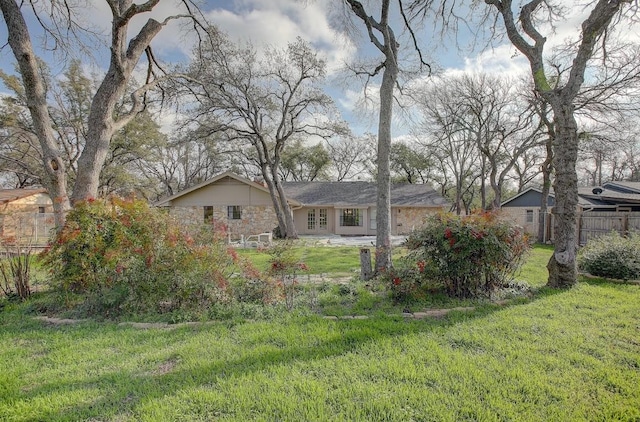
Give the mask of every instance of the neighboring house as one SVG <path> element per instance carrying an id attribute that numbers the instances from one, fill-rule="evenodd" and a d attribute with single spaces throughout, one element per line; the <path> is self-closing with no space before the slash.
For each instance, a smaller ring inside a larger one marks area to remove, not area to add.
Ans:
<path id="1" fill-rule="evenodd" d="M 254 182 L 230 172 L 226 172 L 198 185 L 157 202 L 156 206 L 168 208 L 170 213 L 187 223 L 199 223 L 210 220 L 225 224 L 230 232 L 246 236 L 272 231 L 278 224 L 269 191 L 264 185 Z M 372 235 L 376 233 L 376 184 L 369 182 L 284 182 L 283 187 L 292 211 L 298 234 Z M 392 234 L 404 234 L 421 225 L 427 215 L 441 210 L 449 206 L 449 202 L 434 191 L 429 185 L 392 185 L 391 206 Z"/>
<path id="2" fill-rule="evenodd" d="M 601 187 L 582 187 L 578 189 L 578 211 L 580 216 L 586 216 L 588 212 L 600 218 L 600 213 L 614 213 L 636 211 L 640 211 L 640 182 L 607 182 Z M 502 203 L 501 208 L 502 215 L 521 226 L 530 234 L 537 235 L 539 222 L 539 215 L 542 193 L 540 189 L 534 188 L 529 188 Z M 555 203 L 553 191 L 548 198 L 548 214 L 545 218 L 546 226 L 546 239 L 552 239 L 550 212 Z"/>
<path id="3" fill-rule="evenodd" d="M 0 235 L 4 239 L 14 239 L 36 245 L 48 243 L 50 231 L 54 226 L 53 207 L 51 199 L 45 189 L 0 189 Z"/>

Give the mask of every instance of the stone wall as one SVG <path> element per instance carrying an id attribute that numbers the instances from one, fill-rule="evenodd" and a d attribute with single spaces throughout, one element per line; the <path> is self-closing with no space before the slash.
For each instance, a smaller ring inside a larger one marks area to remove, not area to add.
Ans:
<path id="1" fill-rule="evenodd" d="M 396 217 L 396 235 L 404 235 L 409 234 L 412 230 L 420 228 L 424 223 L 426 218 L 430 215 L 441 211 L 441 208 L 407 207 L 399 208 L 395 211 Z"/>
<path id="2" fill-rule="evenodd" d="M 241 219 L 236 220 L 228 219 L 226 206 L 213 206 L 213 221 L 222 225 L 227 228 L 228 232 L 233 235 L 242 235 L 246 236 L 270 232 L 278 225 L 277 219 L 272 206 L 242 206 Z M 173 216 L 181 223 L 190 225 L 204 223 L 204 207 L 200 206 L 184 206 L 182 207 L 171 207 L 169 213 Z"/>

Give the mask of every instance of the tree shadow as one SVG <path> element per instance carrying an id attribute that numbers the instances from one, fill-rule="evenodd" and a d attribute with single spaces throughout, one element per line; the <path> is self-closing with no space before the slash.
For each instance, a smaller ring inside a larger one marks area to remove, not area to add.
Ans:
<path id="1" fill-rule="evenodd" d="M 186 389 L 210 386 L 226 379 L 243 377 L 293 363 L 297 364 L 346 355 L 365 348 L 375 348 L 380 341 L 412 334 L 424 334 L 439 333 L 464 322 L 485 317 L 509 307 L 517 306 L 564 292 L 556 289 L 540 288 L 533 298 L 520 300 L 501 306 L 493 305 L 481 306 L 472 311 L 455 311 L 439 318 L 405 319 L 399 316 L 379 316 L 366 319 L 326 320 L 319 317 L 300 317 L 295 320 L 297 330 L 293 339 L 283 338 L 264 332 L 256 339 L 242 338 L 242 328 L 253 322 L 234 322 L 188 326 L 166 330 L 154 328 L 146 330 L 105 324 L 89 323 L 58 328 L 46 327 L 57 332 L 68 331 L 70 338 L 82 335 L 84 341 L 104 341 L 104 336 L 116 335 L 121 330 L 134 337 L 137 344 L 144 344 L 160 336 L 166 338 L 167 345 L 182 341 L 191 335 L 210 336 L 214 340 L 221 332 L 239 337 L 243 353 L 209 362 L 203 360 L 194 366 L 182 365 L 180 358 L 181 353 L 189 353 L 187 349 L 178 352 L 169 346 L 163 360 L 154 368 L 140 368 L 129 370 L 117 370 L 96 376 L 66 382 L 50 381 L 21 392 L 15 399 L 27 403 L 62 394 L 74 396 L 73 392 L 89 389 L 98 389 L 101 395 L 91 402 L 72 404 L 59 409 L 44 409 L 33 416 L 33 420 L 77 420 L 81 418 L 107 418 L 125 414 L 135 414 L 138 407 L 144 402 L 153 401 Z M 327 338 L 310 340 L 309 335 L 324 325 L 335 334 Z M 292 317 L 285 321 L 263 322 L 265 328 L 277 329 L 280 324 L 291 324 Z"/>

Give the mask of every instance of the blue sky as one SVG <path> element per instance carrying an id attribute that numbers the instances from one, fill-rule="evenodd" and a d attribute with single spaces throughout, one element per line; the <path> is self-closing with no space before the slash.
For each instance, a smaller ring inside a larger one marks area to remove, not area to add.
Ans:
<path id="1" fill-rule="evenodd" d="M 337 71 L 346 63 L 358 57 L 381 57 L 368 40 L 362 37 L 345 37 L 341 32 L 339 23 L 343 14 L 343 3 L 339 0 L 209 0 L 204 3 L 203 10 L 208 19 L 235 39 L 249 41 L 255 44 L 284 45 L 299 36 L 313 44 L 326 57 L 330 67 L 328 90 L 336 102 L 344 118 L 348 120 L 356 133 L 375 132 L 377 127 L 375 104 L 369 113 L 355 113 L 363 107 L 357 101 L 362 98 L 363 85 L 357 81 L 351 81 L 345 87 L 332 82 L 341 74 Z M 515 49 L 507 42 L 482 51 L 460 52 L 453 37 L 442 39 L 432 37 L 425 28 L 418 32 L 430 63 L 442 73 L 481 72 L 514 74 L 527 71 L 527 64 L 523 57 L 514 53 Z M 179 24 L 175 23 L 164 29 L 155 39 L 153 45 L 156 53 L 167 62 L 187 60 L 193 41 L 182 32 Z M 105 1 L 92 0 L 94 9 L 86 12 L 83 18 L 90 27 L 105 31 L 109 29 L 111 15 Z M 161 19 L 176 12 L 176 1 L 162 0 L 150 16 Z M 569 13 L 570 21 L 558 31 L 556 37 L 560 39 L 575 31 L 579 13 Z M 6 71 L 12 72 L 13 60 L 10 49 L 6 46 L 0 53 L 0 66 Z M 106 48 L 96 49 L 99 54 L 95 61 L 97 66 L 105 62 Z M 402 44 L 407 42 L 406 34 L 402 35 L 401 22 L 397 21 L 395 27 Z M 6 28 L 3 21 L 0 25 L 0 43 L 6 41 Z M 149 16 L 134 22 L 131 31 L 137 30 Z M 405 133 L 402 123 L 397 123 L 395 130 L 396 136 Z M 465 46 L 469 35 L 459 34 L 458 43 Z M 370 87 L 370 92 L 375 98 L 377 86 L 375 81 Z M 354 20 L 355 28 L 362 32 L 362 22 Z M 60 69 L 60 62 L 53 62 L 53 69 Z M 52 55 L 45 55 L 46 60 L 53 60 Z M 32 25 L 33 31 L 37 30 L 36 25 Z M 371 1 L 374 5 L 379 2 Z"/>

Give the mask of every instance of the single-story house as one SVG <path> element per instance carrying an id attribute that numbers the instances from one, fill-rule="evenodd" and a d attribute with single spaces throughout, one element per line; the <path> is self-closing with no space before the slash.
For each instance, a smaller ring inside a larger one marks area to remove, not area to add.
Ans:
<path id="1" fill-rule="evenodd" d="M 200 223 L 210 220 L 222 223 L 227 226 L 230 232 L 247 236 L 271 231 L 278 225 L 268 189 L 264 185 L 229 172 L 225 172 L 209 180 L 157 202 L 156 206 L 165 207 L 182 221 L 189 223 Z M 372 235 L 376 233 L 376 186 L 374 182 L 284 182 L 283 186 L 299 234 Z M 428 185 L 397 184 L 392 186 L 391 192 L 392 222 L 392 234 L 405 234 L 422 223 L 428 214 L 440 211 L 451 204 Z"/>
<path id="2" fill-rule="evenodd" d="M 0 236 L 5 239 L 12 238 L 34 244 L 44 244 L 48 241 L 50 230 L 54 226 L 53 205 L 51 198 L 45 189 L 0 189 Z"/>
<path id="3" fill-rule="evenodd" d="M 579 213 L 600 212 L 619 212 L 640 211 L 640 182 L 608 182 L 599 187 L 578 187 L 578 209 Z M 501 214 L 524 228 L 528 233 L 536 235 L 538 231 L 542 194 L 541 189 L 531 187 L 504 201 L 501 205 Z M 546 239 L 552 239 L 551 226 L 549 216 L 545 217 L 546 225 Z M 548 196 L 548 215 L 555 204 L 555 197 L 552 191 Z"/>
<path id="4" fill-rule="evenodd" d="M 299 234 L 318 234 L 329 233 L 341 235 L 376 235 L 377 197 L 377 187 L 374 182 L 355 181 L 351 182 L 284 182 L 283 186 L 287 196 L 303 204 L 293 209 L 294 220 Z M 407 234 L 414 229 L 421 226 L 428 215 L 450 208 L 450 203 L 427 184 L 405 184 L 391 185 L 391 230 L 393 235 Z"/>

